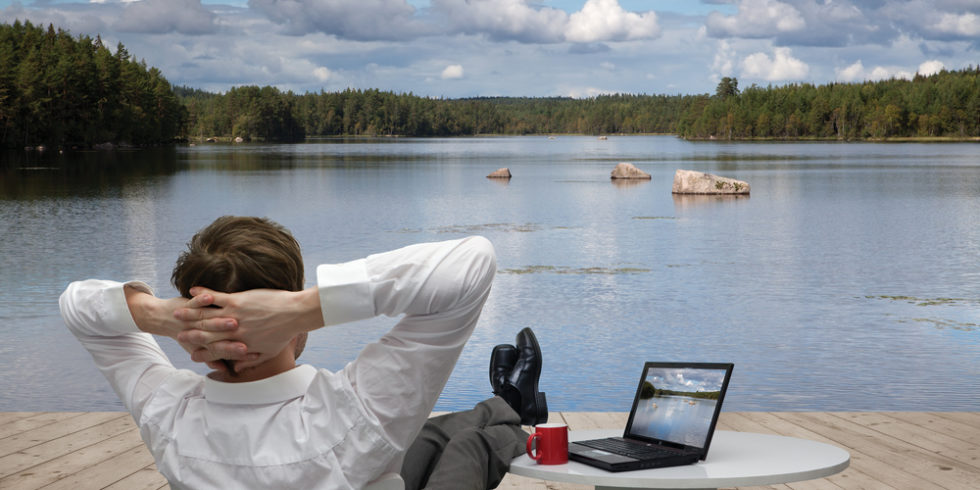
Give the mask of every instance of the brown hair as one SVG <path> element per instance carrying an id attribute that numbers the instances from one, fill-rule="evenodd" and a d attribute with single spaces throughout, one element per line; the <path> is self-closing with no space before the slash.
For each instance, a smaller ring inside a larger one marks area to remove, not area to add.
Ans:
<path id="1" fill-rule="evenodd" d="M 190 298 L 190 288 L 200 286 L 221 292 L 230 293 L 254 289 L 276 289 L 294 291 L 302 291 L 304 283 L 304 269 L 299 244 L 285 227 L 265 218 L 222 216 L 196 234 L 188 244 L 188 250 L 180 255 L 172 273 L 171 281 L 183 297 Z M 304 333 L 297 342 L 296 357 L 301 353 L 306 340 Z"/>

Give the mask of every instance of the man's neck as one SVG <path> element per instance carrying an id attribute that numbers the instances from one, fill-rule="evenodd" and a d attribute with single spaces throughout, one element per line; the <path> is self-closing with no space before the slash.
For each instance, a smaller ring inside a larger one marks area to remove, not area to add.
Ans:
<path id="1" fill-rule="evenodd" d="M 213 380 L 230 383 L 239 383 L 256 381 L 274 376 L 290 370 L 296 367 L 296 363 L 293 354 L 289 349 L 286 349 L 277 356 L 256 366 L 241 370 L 235 374 L 223 371 L 213 371 L 209 375 Z"/>

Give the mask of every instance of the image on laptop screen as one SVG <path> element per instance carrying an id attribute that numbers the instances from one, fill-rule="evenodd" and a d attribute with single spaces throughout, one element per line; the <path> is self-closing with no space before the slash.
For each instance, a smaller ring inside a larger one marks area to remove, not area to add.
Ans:
<path id="1" fill-rule="evenodd" d="M 654 438 L 688 446 L 704 448 L 726 376 L 726 369 L 716 369 L 685 367 L 649 367 L 646 372 L 636 401 L 637 406 L 628 431 L 630 436 Z"/>

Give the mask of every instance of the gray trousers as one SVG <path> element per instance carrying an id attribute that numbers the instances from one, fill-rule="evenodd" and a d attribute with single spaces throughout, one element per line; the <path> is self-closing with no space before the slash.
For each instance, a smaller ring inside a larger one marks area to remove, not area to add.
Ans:
<path id="1" fill-rule="evenodd" d="M 401 471 L 406 490 L 428 489 L 433 490 L 480 490 L 496 487 L 507 472 L 512 459 L 525 452 L 526 441 L 529 435 L 521 429 L 519 415 L 499 396 L 478 403 L 473 409 L 430 418 L 425 424 L 406 454 Z"/>

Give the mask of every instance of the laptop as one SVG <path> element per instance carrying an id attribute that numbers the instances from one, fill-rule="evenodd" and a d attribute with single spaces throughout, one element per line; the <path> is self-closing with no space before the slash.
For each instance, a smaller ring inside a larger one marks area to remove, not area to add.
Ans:
<path id="1" fill-rule="evenodd" d="M 733 368 L 732 363 L 681 363 L 647 362 L 644 366 L 623 436 L 569 443 L 569 459 L 614 472 L 692 464 L 705 459 L 723 402 Z"/>

